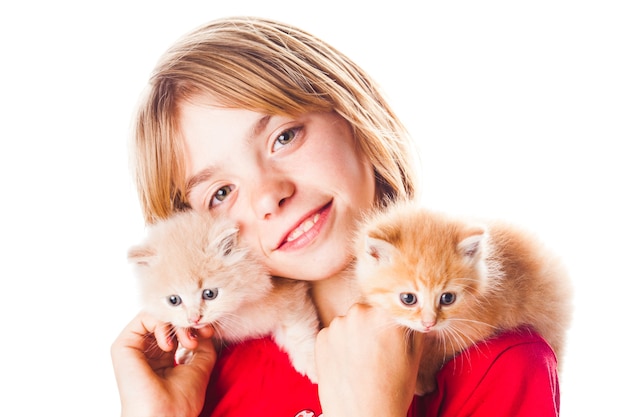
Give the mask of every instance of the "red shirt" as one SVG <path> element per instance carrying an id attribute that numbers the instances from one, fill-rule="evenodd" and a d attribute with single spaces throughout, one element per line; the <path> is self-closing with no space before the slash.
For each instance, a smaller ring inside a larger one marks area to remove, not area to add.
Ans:
<path id="1" fill-rule="evenodd" d="M 438 391 L 423 397 L 416 397 L 407 415 L 413 417 L 514 416 L 518 417 L 527 416 L 537 417 L 559 416 L 560 398 L 555 355 L 547 343 L 535 333 L 525 328 L 517 331 L 504 333 L 494 338 L 471 347 L 446 364 L 438 374 Z M 270 338 L 246 341 L 223 351 L 213 371 L 207 394 L 205 408 L 201 416 L 224 417 L 262 416 L 275 417 L 322 417 L 316 386 L 293 369 L 286 354 L 280 351 Z"/>

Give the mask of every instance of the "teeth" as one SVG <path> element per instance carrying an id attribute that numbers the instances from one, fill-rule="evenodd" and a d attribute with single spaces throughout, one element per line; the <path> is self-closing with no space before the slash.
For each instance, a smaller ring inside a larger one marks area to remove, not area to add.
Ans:
<path id="1" fill-rule="evenodd" d="M 287 242 L 290 242 L 296 239 L 306 232 L 312 228 L 314 224 L 318 221 L 320 217 L 319 213 L 316 213 L 313 217 L 306 220 L 299 225 L 287 238 Z"/>

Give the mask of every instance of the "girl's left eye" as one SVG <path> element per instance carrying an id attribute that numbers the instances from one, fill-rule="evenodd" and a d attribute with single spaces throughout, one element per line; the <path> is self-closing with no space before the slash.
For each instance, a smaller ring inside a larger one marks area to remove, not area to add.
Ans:
<path id="1" fill-rule="evenodd" d="M 282 147 L 287 145 L 295 139 L 299 132 L 301 128 L 290 128 L 280 133 L 274 142 L 272 147 L 272 151 L 276 151 Z"/>

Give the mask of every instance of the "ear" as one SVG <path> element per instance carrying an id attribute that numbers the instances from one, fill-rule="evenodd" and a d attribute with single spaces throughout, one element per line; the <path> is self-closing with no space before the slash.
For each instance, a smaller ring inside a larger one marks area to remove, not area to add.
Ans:
<path id="1" fill-rule="evenodd" d="M 143 246 L 135 246 L 130 248 L 127 255 L 127 259 L 137 265 L 142 266 L 149 266 L 156 256 L 156 251 L 149 247 Z"/>
<path id="2" fill-rule="evenodd" d="M 369 259 L 376 263 L 390 263 L 394 254 L 396 250 L 395 246 L 388 242 L 387 241 L 369 236 L 366 236 L 365 243 L 365 253 L 368 255 Z"/>
<path id="3" fill-rule="evenodd" d="M 457 250 L 460 255 L 464 257 L 464 259 L 471 263 L 475 262 L 481 255 L 487 237 L 487 233 L 485 229 L 480 227 L 469 229 L 457 246 Z"/>
<path id="4" fill-rule="evenodd" d="M 230 255 L 236 247 L 238 242 L 238 235 L 239 229 L 236 227 L 228 227 L 219 234 L 216 239 L 212 244 L 216 246 L 217 250 L 224 256 Z"/>

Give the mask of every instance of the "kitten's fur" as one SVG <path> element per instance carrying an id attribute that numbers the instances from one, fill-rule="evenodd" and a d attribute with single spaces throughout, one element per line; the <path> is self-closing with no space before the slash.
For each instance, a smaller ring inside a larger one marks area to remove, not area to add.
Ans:
<path id="1" fill-rule="evenodd" d="M 531 326 L 542 335 L 554 350 L 558 358 L 562 357 L 567 329 L 570 323 L 572 311 L 570 281 L 560 262 L 532 237 L 523 231 L 502 223 L 476 224 L 419 208 L 415 202 L 400 202 L 366 220 L 357 240 L 356 276 L 362 294 L 368 303 L 386 309 L 397 322 L 413 330 L 425 333 L 423 353 L 419 372 L 417 393 L 421 395 L 435 390 L 437 372 L 445 363 L 470 345 L 490 337 L 503 330 Z"/>
<path id="2" fill-rule="evenodd" d="M 186 211 L 175 215 L 150 227 L 144 243 L 129 250 L 127 258 L 135 264 L 139 282 L 139 291 L 143 308 L 155 317 L 178 328 L 199 327 L 210 324 L 215 330 L 216 338 L 227 343 L 269 335 L 288 353 L 295 369 L 315 382 L 314 344 L 319 327 L 316 310 L 308 293 L 308 284 L 293 280 L 271 277 L 256 257 L 237 242 L 238 229 L 230 221 L 191 211 Z M 179 297 L 173 299 L 175 306 L 170 301 L 172 296 Z"/>

